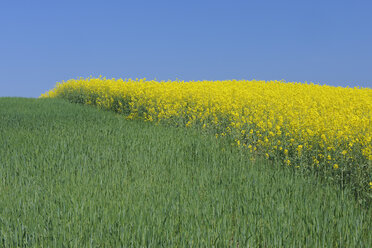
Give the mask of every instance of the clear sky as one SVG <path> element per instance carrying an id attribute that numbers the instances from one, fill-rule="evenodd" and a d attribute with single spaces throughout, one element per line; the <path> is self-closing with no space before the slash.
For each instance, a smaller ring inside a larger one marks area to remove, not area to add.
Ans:
<path id="1" fill-rule="evenodd" d="M 372 1 L 352 0 L 354 1 L 310 0 L 288 1 L 284 0 L 260 1 L 178 0 L 86 1 L 41 1 L 1 0 L 0 7 L 0 96 L 13 96 L 36 97 L 55 86 L 56 82 L 73 78 L 103 75 L 110 78 L 142 78 L 162 80 L 174 79 L 187 80 L 215 80 L 236 79 L 279 80 L 316 83 L 339 86 L 353 86 L 372 87 Z"/>

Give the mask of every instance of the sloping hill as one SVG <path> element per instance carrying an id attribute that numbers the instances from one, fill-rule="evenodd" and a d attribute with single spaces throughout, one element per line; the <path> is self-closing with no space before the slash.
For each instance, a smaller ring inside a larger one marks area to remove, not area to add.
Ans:
<path id="1" fill-rule="evenodd" d="M 182 246 L 255 247 L 366 247 L 372 243 L 370 228 L 372 212 L 367 209 L 361 209 L 349 195 L 311 176 L 306 178 L 262 161 L 252 162 L 248 155 L 223 140 L 217 140 L 212 136 L 201 135 L 197 130 L 156 126 L 149 123 L 126 120 L 119 115 L 55 99 L 0 98 L 0 246 L 6 247 L 37 246 L 77 247 L 162 246 L 169 247 Z"/>

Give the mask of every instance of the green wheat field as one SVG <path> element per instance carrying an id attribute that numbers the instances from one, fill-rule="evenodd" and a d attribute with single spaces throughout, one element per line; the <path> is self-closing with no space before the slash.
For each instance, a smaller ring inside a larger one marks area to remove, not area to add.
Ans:
<path id="1" fill-rule="evenodd" d="M 214 135 L 191 128 L 174 127 L 126 119 L 115 113 L 72 103 L 59 99 L 0 98 L 0 247 L 370 247 L 372 243 L 372 209 L 360 206 L 347 187 L 342 190 L 330 180 L 322 179 L 314 174 L 303 175 L 290 168 L 279 166 L 265 159 L 255 158 L 238 147 L 232 145 L 229 139 L 216 139 Z"/>

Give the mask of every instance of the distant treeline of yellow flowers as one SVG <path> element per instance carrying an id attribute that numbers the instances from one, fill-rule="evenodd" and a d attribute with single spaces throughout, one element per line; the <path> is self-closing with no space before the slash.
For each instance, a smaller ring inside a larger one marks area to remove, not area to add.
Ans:
<path id="1" fill-rule="evenodd" d="M 60 83 L 53 89 L 40 97 L 64 98 L 73 102 L 94 105 L 124 114 L 129 119 L 143 119 L 147 121 L 171 123 L 180 126 L 195 126 L 214 132 L 216 137 L 225 136 L 231 137 L 236 145 L 280 162 L 284 165 L 306 170 L 310 168 L 330 174 L 344 182 L 351 183 L 357 188 L 359 193 L 371 192 L 372 184 L 372 88 L 346 88 L 297 83 L 288 83 L 280 81 L 233 80 L 219 81 L 152 81 L 144 79 L 111 79 L 90 77 L 70 80 Z"/>

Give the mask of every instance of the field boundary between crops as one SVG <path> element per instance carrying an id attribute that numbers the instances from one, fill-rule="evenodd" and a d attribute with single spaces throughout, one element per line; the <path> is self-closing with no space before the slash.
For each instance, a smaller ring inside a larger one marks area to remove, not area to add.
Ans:
<path id="1" fill-rule="evenodd" d="M 194 127 L 214 134 L 218 137 L 231 138 L 234 144 L 255 154 L 277 162 L 283 166 L 289 166 L 305 173 L 311 172 L 332 180 L 342 188 L 349 187 L 353 189 L 355 196 L 362 205 L 372 205 L 372 132 L 371 128 L 372 118 L 372 88 L 345 88 L 296 83 L 287 83 L 279 81 L 255 81 L 237 80 L 215 81 L 169 81 L 165 82 L 149 81 L 144 79 L 136 80 L 109 79 L 101 78 L 74 79 L 60 83 L 52 90 L 42 94 L 41 98 L 62 98 L 74 103 L 92 105 L 119 113 L 129 119 L 138 119 L 146 121 L 184 127 Z"/>

